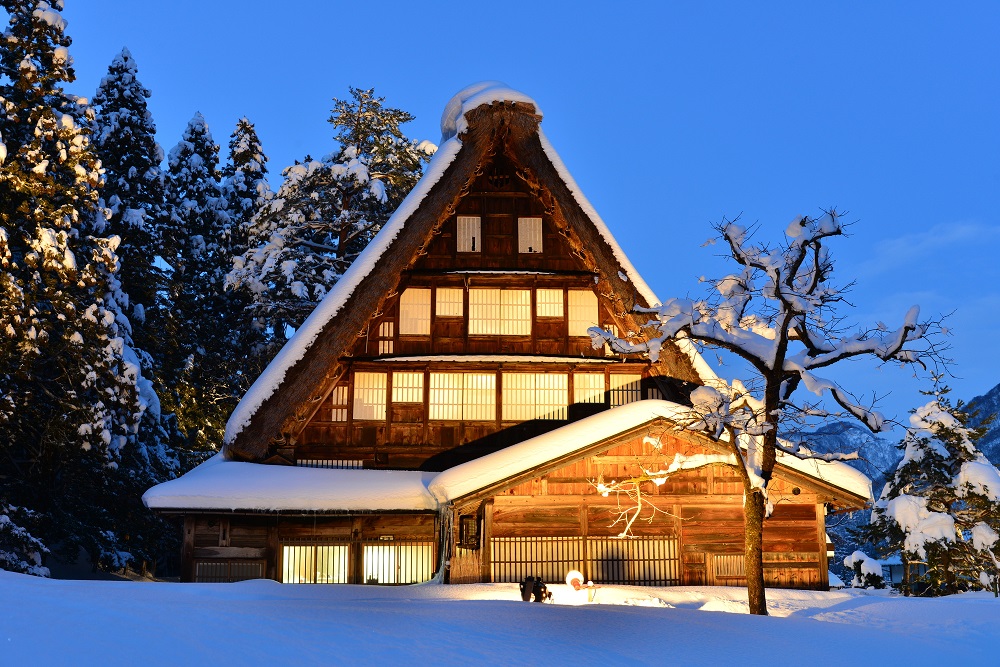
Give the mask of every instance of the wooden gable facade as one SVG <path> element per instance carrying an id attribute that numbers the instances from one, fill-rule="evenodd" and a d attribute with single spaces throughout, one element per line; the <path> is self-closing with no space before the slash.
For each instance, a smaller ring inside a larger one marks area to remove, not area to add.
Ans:
<path id="1" fill-rule="evenodd" d="M 280 381 L 225 444 L 226 459 L 263 465 L 384 471 L 446 471 L 617 407 L 648 399 L 688 405 L 690 390 L 704 382 L 694 353 L 668 343 L 657 362 L 593 348 L 586 328 L 598 326 L 641 341 L 643 324 L 631 315 L 634 305 L 652 306 L 600 221 L 593 221 L 543 144 L 535 105 L 522 101 L 493 100 L 468 110 L 460 147 L 421 194 L 421 201 L 391 233 L 395 234 L 376 257 L 361 256 L 366 272 L 342 299 L 337 315 L 322 323 L 303 356 L 280 370 Z M 718 465 L 686 473 L 651 491 L 659 511 L 652 522 L 636 522 L 631 540 L 616 539 L 614 500 L 598 495 L 593 480 L 620 475 L 646 455 L 640 432 L 590 444 L 586 452 L 556 468 L 524 471 L 521 477 L 456 499 L 438 498 L 438 510 L 417 506 L 267 510 L 241 507 L 156 506 L 160 512 L 184 516 L 183 580 L 225 581 L 264 576 L 285 582 L 410 583 L 437 575 L 446 581 L 516 581 L 528 573 L 559 581 L 571 563 L 596 581 L 631 583 L 738 583 L 742 569 L 742 492 L 735 474 Z M 790 471 L 779 485 L 783 500 L 767 532 L 774 585 L 821 587 L 827 582 L 823 520 L 825 503 L 858 504 L 858 500 Z M 669 436 L 672 451 L 708 451 L 713 443 Z"/>

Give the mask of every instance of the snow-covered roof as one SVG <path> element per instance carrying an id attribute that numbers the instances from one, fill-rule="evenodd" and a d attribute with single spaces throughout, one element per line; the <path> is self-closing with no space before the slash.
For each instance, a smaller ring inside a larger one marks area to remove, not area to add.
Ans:
<path id="1" fill-rule="evenodd" d="M 181 477 L 155 486 L 143 494 L 143 501 L 150 509 L 171 510 L 193 509 L 227 511 L 248 510 L 271 511 L 317 511 L 436 510 L 437 503 L 426 487 L 435 474 L 415 471 L 351 470 L 297 467 L 228 461 L 219 453 Z"/>
<path id="2" fill-rule="evenodd" d="M 358 469 L 321 469 L 228 461 L 218 454 L 180 478 L 153 487 L 142 497 L 148 508 L 164 510 L 194 509 L 205 510 L 320 511 L 429 510 L 536 469 L 660 418 L 675 421 L 687 415 L 689 408 L 664 400 L 642 400 L 604 411 L 442 472 L 394 471 Z M 871 499 L 871 482 L 864 474 L 842 462 L 802 459 L 779 452 L 778 463 L 861 497 Z"/>
<path id="3" fill-rule="evenodd" d="M 474 460 L 454 467 L 440 473 L 430 482 L 429 491 L 442 502 L 456 499 L 584 449 L 593 444 L 627 431 L 657 418 L 675 421 L 689 414 L 690 408 L 662 400 L 642 400 L 604 411 Z M 850 492 L 871 501 L 871 480 L 861 472 L 842 462 L 800 458 L 779 452 L 777 458 L 779 464 Z"/>
<path id="4" fill-rule="evenodd" d="M 372 241 L 359 256 L 253 384 L 233 412 L 226 426 L 224 441 L 228 446 L 242 432 L 258 409 L 274 394 L 288 373 L 303 357 L 329 323 L 335 318 L 364 279 L 373 269 L 403 229 L 406 222 L 415 212 L 455 159 L 462 146 L 461 135 L 468 127 L 465 114 L 481 106 L 501 102 L 518 102 L 532 105 L 540 117 L 541 112 L 536 102 L 526 95 L 498 82 L 482 82 L 463 89 L 448 102 L 441 120 L 442 142 L 420 180 Z M 540 128 L 538 135 L 545 154 L 572 194 L 576 202 L 609 246 L 624 272 L 619 273 L 619 279 L 630 282 L 651 307 L 661 302 L 634 268 L 600 217 L 585 196 Z M 678 346 L 690 359 L 696 372 L 707 384 L 719 379 L 688 340 L 677 340 Z"/>

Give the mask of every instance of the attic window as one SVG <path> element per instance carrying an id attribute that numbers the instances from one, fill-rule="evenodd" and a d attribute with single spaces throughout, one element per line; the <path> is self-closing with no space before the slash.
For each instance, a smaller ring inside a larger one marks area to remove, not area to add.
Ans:
<path id="1" fill-rule="evenodd" d="M 458 216 L 457 221 L 457 252 L 481 252 L 482 243 L 481 236 L 481 221 L 479 217 L 471 216 Z"/>
<path id="2" fill-rule="evenodd" d="M 522 254 L 542 253 L 542 219 L 538 217 L 532 217 L 530 218 L 518 218 L 518 252 Z"/>
<path id="3" fill-rule="evenodd" d="M 497 167 L 494 167 L 488 177 L 488 181 L 491 187 L 497 190 L 503 190 L 508 188 L 511 182 L 510 174 Z"/>

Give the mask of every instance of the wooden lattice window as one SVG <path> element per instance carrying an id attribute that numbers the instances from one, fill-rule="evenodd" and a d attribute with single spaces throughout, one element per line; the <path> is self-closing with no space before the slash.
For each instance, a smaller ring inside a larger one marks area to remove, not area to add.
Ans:
<path id="1" fill-rule="evenodd" d="M 555 289 L 541 288 L 536 291 L 536 317 L 549 317 L 562 318 L 564 315 L 564 293 L 562 289 Z"/>
<path id="2" fill-rule="evenodd" d="M 401 295 L 399 305 L 399 335 L 430 335 L 431 309 L 431 290 L 427 288 L 407 288 Z"/>
<path id="3" fill-rule="evenodd" d="M 502 374 L 502 419 L 506 421 L 526 421 L 536 419 L 546 419 L 565 420 L 567 416 L 568 388 L 568 375 L 556 373 L 506 373 Z"/>
<path id="4" fill-rule="evenodd" d="M 518 218 L 518 243 L 519 253 L 525 254 L 542 252 L 542 218 L 534 217 Z"/>
<path id="5" fill-rule="evenodd" d="M 472 252 L 481 252 L 482 241 L 481 240 L 481 218 L 474 216 L 457 216 L 457 251 L 461 253 Z"/>
<path id="6" fill-rule="evenodd" d="M 610 392 L 610 406 L 614 407 L 641 400 L 641 374 L 617 374 L 613 373 L 609 376 Z"/>
<path id="7" fill-rule="evenodd" d="M 591 327 L 598 326 L 598 302 L 597 297 L 592 290 L 568 290 L 568 335 L 573 336 L 588 336 L 587 330 Z"/>
<path id="8" fill-rule="evenodd" d="M 463 300 L 465 291 L 461 288 L 440 287 L 436 289 L 436 315 L 439 317 L 462 317 L 464 314 L 464 307 Z"/>
<path id="9" fill-rule="evenodd" d="M 348 583 L 350 574 L 349 564 L 350 558 L 350 543 L 317 543 L 313 544 L 282 544 L 282 583 L 305 583 L 312 584 L 335 583 Z"/>
<path id="10" fill-rule="evenodd" d="M 526 336 L 531 335 L 531 290 L 522 289 L 477 288 L 469 290 L 469 335 L 493 335 Z"/>
<path id="11" fill-rule="evenodd" d="M 353 419 L 358 420 L 384 420 L 386 416 L 387 373 L 382 372 L 356 372 L 354 376 L 354 390 Z"/>
<path id="12" fill-rule="evenodd" d="M 348 385 L 337 385 L 331 393 L 331 401 L 332 407 L 330 417 L 331 422 L 346 422 L 348 409 Z"/>
<path id="13" fill-rule="evenodd" d="M 384 321 L 379 324 L 377 340 L 378 344 L 378 355 L 392 354 L 394 350 L 394 323 L 391 321 Z"/>
<path id="14" fill-rule="evenodd" d="M 433 420 L 451 420 L 492 421 L 496 419 L 496 375 L 492 373 L 455 373 L 430 373 L 429 402 L 428 417 Z"/>
<path id="15" fill-rule="evenodd" d="M 423 372 L 393 372 L 392 381 L 392 399 L 393 403 L 423 403 L 423 382 L 424 376 Z"/>
<path id="16" fill-rule="evenodd" d="M 574 373 L 573 379 L 574 385 L 574 403 L 582 403 L 603 404 L 605 401 L 605 379 L 603 373 Z"/>
<path id="17" fill-rule="evenodd" d="M 473 550 L 479 549 L 480 545 L 479 532 L 479 518 L 475 515 L 461 515 L 459 518 L 459 535 L 458 546 L 462 548 Z"/>

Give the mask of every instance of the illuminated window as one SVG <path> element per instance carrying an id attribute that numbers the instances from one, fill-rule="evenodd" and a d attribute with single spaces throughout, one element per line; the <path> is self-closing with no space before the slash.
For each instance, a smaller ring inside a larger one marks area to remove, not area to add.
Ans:
<path id="1" fill-rule="evenodd" d="M 384 420 L 386 416 L 386 372 L 356 372 L 354 376 L 354 393 L 353 416 L 355 420 Z"/>
<path id="2" fill-rule="evenodd" d="M 531 334 L 531 290 L 510 289 L 478 288 L 469 290 L 469 335 L 494 335 L 527 336 Z"/>
<path id="3" fill-rule="evenodd" d="M 439 317 L 462 317 L 464 314 L 463 300 L 464 292 L 463 288 L 446 288 L 440 287 L 436 289 L 436 315 Z"/>
<path id="4" fill-rule="evenodd" d="M 492 421 L 496 419 L 496 377 L 494 373 L 459 373 L 430 373 L 429 418 L 433 420 L 449 420 Z"/>
<path id="5" fill-rule="evenodd" d="M 423 372 L 393 372 L 392 381 L 392 399 L 393 403 L 423 403 L 423 380 L 424 376 Z"/>
<path id="6" fill-rule="evenodd" d="M 435 564 L 433 560 L 434 543 L 430 541 L 424 542 L 398 542 L 391 539 L 367 542 L 363 546 L 364 582 L 368 584 L 410 584 L 428 581 L 433 574 Z"/>
<path id="7" fill-rule="evenodd" d="M 573 377 L 574 389 L 574 403 L 586 403 L 603 404 L 605 401 L 605 382 L 603 373 L 575 373 Z"/>
<path id="8" fill-rule="evenodd" d="M 536 317 L 555 317 L 562 318 L 564 314 L 564 297 L 562 289 L 538 289 L 536 292 Z"/>
<path id="9" fill-rule="evenodd" d="M 457 221 L 457 252 L 481 252 L 481 222 L 479 217 L 467 216 L 458 216 Z"/>
<path id="10" fill-rule="evenodd" d="M 336 422 L 347 422 L 348 392 L 348 385 L 337 385 L 331 394 L 332 411 L 331 409 L 331 421 Z"/>
<path id="11" fill-rule="evenodd" d="M 614 407 L 641 400 L 641 374 L 612 374 L 609 376 L 610 390 L 610 406 Z"/>
<path id="12" fill-rule="evenodd" d="M 399 305 L 400 314 L 399 321 L 399 335 L 430 335 L 431 303 L 431 290 L 427 288 L 408 288 L 401 295 Z"/>
<path id="13" fill-rule="evenodd" d="M 282 583 L 321 584 L 348 583 L 350 545 L 345 543 L 335 544 L 282 545 Z"/>
<path id="14" fill-rule="evenodd" d="M 523 254 L 530 253 L 542 253 L 542 219 L 537 217 L 531 217 L 529 218 L 518 218 L 518 251 Z"/>
<path id="15" fill-rule="evenodd" d="M 596 295 L 590 290 L 568 290 L 568 335 L 573 336 L 587 336 L 587 329 L 598 325 L 598 303 Z"/>
<path id="16" fill-rule="evenodd" d="M 568 388 L 568 375 L 553 373 L 502 373 L 502 419 L 506 421 L 525 421 L 535 419 L 546 419 L 565 420 L 567 416 Z"/>
<path id="17" fill-rule="evenodd" d="M 391 321 L 386 321 L 379 324 L 378 335 L 378 355 L 393 354 L 393 345 L 394 323 Z"/>

